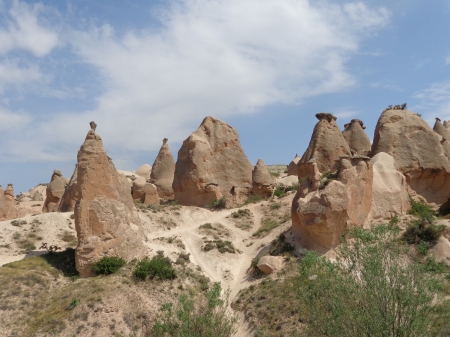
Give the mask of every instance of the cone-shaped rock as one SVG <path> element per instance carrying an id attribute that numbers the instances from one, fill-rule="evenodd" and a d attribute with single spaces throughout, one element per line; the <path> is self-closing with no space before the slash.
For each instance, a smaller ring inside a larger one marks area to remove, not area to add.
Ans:
<path id="1" fill-rule="evenodd" d="M 144 238 L 139 217 L 135 213 L 129 185 L 117 172 L 111 160 L 107 155 L 100 138 L 95 132 L 95 123 L 91 122 L 91 129 L 78 153 L 77 176 L 80 192 L 80 197 L 76 204 L 74 212 L 76 229 L 78 238 L 78 245 L 76 249 L 76 266 L 82 278 L 92 275 L 91 267 L 93 263 L 104 256 L 118 256 L 128 261 L 134 258 L 140 258 L 146 252 L 142 239 Z"/>
<path id="2" fill-rule="evenodd" d="M 288 176 L 291 175 L 297 175 L 298 173 L 298 169 L 297 165 L 300 160 L 300 158 L 297 153 L 295 157 L 291 162 L 290 162 L 287 168 L 288 173 L 287 171 Z"/>
<path id="3" fill-rule="evenodd" d="M 8 187 L 4 191 L 0 184 L 0 221 L 6 220 L 13 219 L 17 217 L 16 210 L 15 200 L 13 187 L 12 184 L 8 184 Z"/>
<path id="4" fill-rule="evenodd" d="M 173 199 L 174 195 L 172 187 L 173 182 L 174 178 L 175 166 L 175 162 L 167 143 L 168 139 L 164 137 L 163 144 L 153 164 L 151 171 L 150 178 L 152 182 L 157 188 L 158 194 L 161 199 L 166 200 Z"/>
<path id="5" fill-rule="evenodd" d="M 365 131 L 364 132 L 365 127 L 362 121 L 358 119 L 352 119 L 350 123 L 345 125 L 345 129 L 342 133 L 350 148 L 350 149 L 354 155 L 369 156 L 371 149 L 371 143 L 369 138 Z"/>
<path id="6" fill-rule="evenodd" d="M 442 137 L 432 130 L 428 124 L 420 116 L 413 112 L 406 110 L 400 110 L 388 109 L 383 112 L 378 121 L 375 131 L 372 149 L 372 155 L 382 152 L 386 152 L 394 158 L 397 169 L 405 175 L 407 183 L 410 187 L 420 195 L 426 198 L 428 202 L 434 202 L 440 204 L 445 203 L 450 195 L 450 162 L 440 142 Z"/>
<path id="7" fill-rule="evenodd" d="M 254 168 L 252 172 L 252 181 L 253 189 L 252 193 L 255 195 L 259 195 L 265 197 L 271 197 L 273 193 L 275 187 L 274 180 L 272 176 L 267 169 L 262 159 L 258 159 L 257 163 Z"/>
<path id="8" fill-rule="evenodd" d="M 341 236 L 348 226 L 353 227 L 361 227 L 369 221 L 372 204 L 372 194 L 373 168 L 368 157 L 344 157 L 339 160 L 341 168 L 337 178 L 328 183 L 324 189 L 319 189 L 310 193 L 303 197 L 304 193 L 301 187 L 292 201 L 292 230 L 299 243 L 306 248 L 316 250 L 320 252 L 326 252 L 339 244 Z"/>
<path id="9" fill-rule="evenodd" d="M 36 190 L 33 195 L 32 197 L 32 201 L 43 201 L 43 197 L 42 196 L 39 192 L 39 191 Z"/>
<path id="10" fill-rule="evenodd" d="M 77 166 L 76 164 L 74 172 L 69 182 L 66 187 L 63 195 L 61 198 L 58 208 L 58 212 L 70 212 L 74 211 L 75 206 L 76 202 L 80 197 L 80 192 L 77 177 Z"/>
<path id="11" fill-rule="evenodd" d="M 66 185 L 66 181 L 62 174 L 60 170 L 54 170 L 52 175 L 51 180 L 47 187 L 46 192 L 46 198 L 43 206 L 42 213 L 55 212 L 58 210 L 60 200 L 64 194 Z"/>
<path id="12" fill-rule="evenodd" d="M 445 128 L 446 127 L 448 130 L 450 127 L 450 120 L 445 120 L 443 124 Z"/>
<path id="13" fill-rule="evenodd" d="M 450 140 L 450 130 L 442 124 L 441 120 L 438 118 L 436 118 L 436 120 L 435 124 L 433 128 L 434 131 L 444 138 L 448 140 Z"/>
<path id="14" fill-rule="evenodd" d="M 222 195 L 227 198 L 228 204 L 234 204 L 244 202 L 252 190 L 252 166 L 242 148 L 237 131 L 226 123 L 211 117 L 206 117 L 198 129 L 185 140 L 178 154 L 173 185 L 176 200 L 185 205 L 205 206 L 209 204 L 215 199 L 219 199 Z"/>
<path id="15" fill-rule="evenodd" d="M 319 172 L 335 172 L 338 168 L 339 157 L 345 155 L 351 155 L 350 147 L 341 132 L 336 122 L 336 117 L 329 113 L 317 113 L 316 118 L 320 120 L 315 127 L 308 147 L 298 164 L 298 174 L 299 178 L 307 175 L 302 172 L 302 165 L 315 158 Z"/>

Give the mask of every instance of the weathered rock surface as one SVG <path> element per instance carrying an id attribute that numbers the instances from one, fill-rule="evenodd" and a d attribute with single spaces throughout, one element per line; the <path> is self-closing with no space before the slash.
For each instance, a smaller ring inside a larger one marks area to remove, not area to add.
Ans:
<path id="1" fill-rule="evenodd" d="M 61 198 L 58 208 L 58 212 L 70 212 L 74 211 L 75 206 L 76 202 L 80 197 L 80 189 L 78 184 L 77 175 L 78 170 L 76 165 L 74 172 L 69 182 L 66 187 L 63 195 Z"/>
<path id="2" fill-rule="evenodd" d="M 33 200 L 31 201 L 43 201 L 43 196 L 38 192 L 40 191 L 36 190 L 31 199 Z"/>
<path id="3" fill-rule="evenodd" d="M 3 189 L 0 184 L 0 221 L 6 220 L 13 219 L 17 217 L 16 210 L 16 206 L 15 201 L 14 192 L 12 184 L 8 184 L 8 185 L 5 191 Z"/>
<path id="4" fill-rule="evenodd" d="M 145 192 L 146 178 L 140 176 L 133 180 L 132 185 L 132 196 L 133 200 L 138 200 L 142 202 L 144 202 L 145 198 Z"/>
<path id="5" fill-rule="evenodd" d="M 432 130 L 428 124 L 417 114 L 407 110 L 385 110 L 381 115 L 377 123 L 372 150 L 372 156 L 382 152 L 386 152 L 394 158 L 397 169 L 405 175 L 407 183 L 416 193 L 422 196 L 429 202 L 434 202 L 440 204 L 444 203 L 450 196 L 450 162 L 440 142 L 443 138 Z"/>
<path id="6" fill-rule="evenodd" d="M 148 164 L 143 164 L 136 170 L 133 172 L 137 175 L 146 178 L 144 179 L 149 179 L 153 167 Z"/>
<path id="7" fill-rule="evenodd" d="M 66 185 L 66 181 L 62 174 L 60 170 L 54 170 L 50 182 L 47 186 L 46 193 L 46 198 L 43 206 L 42 213 L 55 212 L 58 210 L 59 203 L 64 193 Z"/>
<path id="8" fill-rule="evenodd" d="M 436 118 L 436 121 L 434 126 L 433 129 L 435 132 L 447 140 L 450 140 L 450 131 L 448 128 L 444 126 L 439 118 Z"/>
<path id="9" fill-rule="evenodd" d="M 349 146 L 351 151 L 353 155 L 369 156 L 371 151 L 371 143 L 369 138 L 365 131 L 364 132 L 365 127 L 362 121 L 358 119 L 352 119 L 350 123 L 345 125 L 345 129 L 342 133 Z"/>
<path id="10" fill-rule="evenodd" d="M 303 198 L 308 194 L 319 189 L 322 178 L 317 166 L 315 159 L 312 159 L 306 163 L 302 164 L 302 177 L 298 192 L 298 197 Z"/>
<path id="11" fill-rule="evenodd" d="M 380 152 L 371 159 L 373 167 L 373 177 L 372 194 L 373 198 L 372 209 L 372 215 L 374 219 L 389 219 L 396 215 L 404 214 L 410 209 L 410 203 L 407 188 L 406 179 L 404 175 L 396 169 L 394 160 L 388 153 Z"/>
<path id="12" fill-rule="evenodd" d="M 292 161 L 291 161 L 287 167 L 287 175 L 293 175 L 297 176 L 298 172 L 298 170 L 297 165 L 300 160 L 300 158 L 297 153 L 295 157 Z"/>
<path id="13" fill-rule="evenodd" d="M 259 195 L 267 198 L 271 197 L 275 188 L 274 180 L 272 176 L 267 169 L 262 159 L 260 158 L 254 168 L 252 172 L 252 182 L 253 188 L 252 193 L 255 195 Z"/>
<path id="14" fill-rule="evenodd" d="M 145 205 L 156 205 L 160 204 L 160 199 L 158 195 L 157 188 L 154 184 L 150 183 L 150 179 L 148 179 L 144 187 L 144 192 L 145 196 L 144 201 L 143 201 Z"/>
<path id="15" fill-rule="evenodd" d="M 167 143 L 168 139 L 164 137 L 163 144 L 153 164 L 150 176 L 151 181 L 157 188 L 160 199 L 167 200 L 174 198 L 174 194 L 172 186 L 174 180 L 175 166 L 175 162 Z"/>
<path id="16" fill-rule="evenodd" d="M 204 206 L 210 204 L 214 199 L 218 199 L 223 195 L 227 200 L 228 204 L 238 204 L 244 202 L 252 191 L 252 166 L 242 149 L 237 131 L 226 123 L 211 117 L 206 117 L 198 129 L 185 140 L 179 152 L 175 170 L 175 178 L 173 184 L 175 199 L 184 205 Z"/>
<path id="17" fill-rule="evenodd" d="M 261 257 L 258 262 L 257 266 L 259 270 L 266 274 L 272 274 L 272 273 L 280 271 L 284 266 L 284 258 L 281 256 L 273 256 L 267 255 L 262 257 Z"/>
<path id="18" fill-rule="evenodd" d="M 292 202 L 292 231 L 299 243 L 306 248 L 316 250 L 320 252 L 326 252 L 339 244 L 340 237 L 347 227 L 363 226 L 369 219 L 372 206 L 372 194 L 373 168 L 369 158 L 357 156 L 358 157 L 342 157 L 340 161 L 341 168 L 337 178 L 328 183 L 324 189 L 311 192 L 302 198 L 302 189 L 298 191 Z"/>
<path id="19" fill-rule="evenodd" d="M 76 204 L 74 212 L 76 229 L 78 238 L 78 245 L 76 249 L 76 265 L 81 277 L 86 277 L 92 275 L 91 268 L 92 264 L 104 256 L 119 256 L 128 261 L 134 258 L 139 258 L 143 256 L 146 250 L 142 240 L 144 238 L 139 218 L 135 212 L 132 198 L 126 180 L 119 175 L 103 146 L 101 138 L 95 132 L 95 123 L 91 122 L 91 129 L 78 153 L 77 178 L 80 190 L 80 197 Z"/>
<path id="20" fill-rule="evenodd" d="M 323 173 L 328 171 L 333 172 L 338 170 L 339 157 L 345 155 L 351 155 L 350 147 L 341 132 L 336 122 L 336 117 L 329 113 L 317 113 L 316 117 L 319 121 L 315 127 L 308 147 L 298 164 L 298 177 L 300 178 L 306 175 L 303 171 L 302 166 L 309 161 L 314 158 L 316 161 L 319 171 Z"/>

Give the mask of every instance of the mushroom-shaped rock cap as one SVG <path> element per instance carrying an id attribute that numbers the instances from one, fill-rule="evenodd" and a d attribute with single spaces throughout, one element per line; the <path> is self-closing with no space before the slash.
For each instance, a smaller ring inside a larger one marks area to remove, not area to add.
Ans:
<path id="1" fill-rule="evenodd" d="M 316 117 L 319 121 L 325 119 L 329 121 L 330 122 L 334 120 L 335 122 L 337 119 L 337 117 L 336 117 L 330 113 L 326 113 L 322 112 L 323 113 L 318 113 L 315 115 Z"/>
<path id="2" fill-rule="evenodd" d="M 434 125 L 433 130 L 441 136 L 447 139 L 450 139 L 450 130 L 445 127 L 442 123 L 440 119 L 436 117 L 436 121 Z"/>
<path id="3" fill-rule="evenodd" d="M 353 154 L 366 156 L 370 154 L 371 148 L 371 144 L 370 140 L 368 136 L 364 130 L 365 129 L 364 125 L 362 121 L 358 119 L 352 119 L 350 123 L 346 125 L 345 129 L 342 133 L 350 148 Z"/>

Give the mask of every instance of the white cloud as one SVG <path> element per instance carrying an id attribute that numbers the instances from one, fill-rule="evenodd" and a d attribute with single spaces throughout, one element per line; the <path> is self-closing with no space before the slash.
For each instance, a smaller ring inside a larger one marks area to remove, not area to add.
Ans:
<path id="1" fill-rule="evenodd" d="M 423 115 L 424 119 L 432 125 L 433 125 L 435 121 L 434 118 L 437 117 L 448 120 L 450 117 L 450 81 L 445 81 L 433 84 L 428 88 L 420 91 L 415 94 L 414 97 L 419 99 L 420 103 L 418 104 L 417 108 Z"/>
<path id="2" fill-rule="evenodd" d="M 13 0 L 11 7 L 8 13 L 9 17 L 5 20 L 6 24 L 0 28 L 0 54 L 4 55 L 14 50 L 20 49 L 31 53 L 37 57 L 42 57 L 48 54 L 51 50 L 57 46 L 58 42 L 58 37 L 57 33 L 44 26 L 42 20 L 39 19 L 39 15 L 47 9 L 40 2 L 32 6 L 18 0 Z"/>
<path id="3" fill-rule="evenodd" d="M 3 92 L 6 86 L 12 85 L 17 86 L 21 86 L 26 85 L 38 81 L 43 80 L 43 75 L 39 69 L 39 67 L 33 64 L 22 65 L 18 59 L 11 59 L 0 62 L 0 93 L 4 93 Z"/>

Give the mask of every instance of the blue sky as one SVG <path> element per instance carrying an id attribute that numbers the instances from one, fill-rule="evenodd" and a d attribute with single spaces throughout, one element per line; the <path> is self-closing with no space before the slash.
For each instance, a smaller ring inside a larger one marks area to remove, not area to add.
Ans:
<path id="1" fill-rule="evenodd" d="M 183 140 L 198 127 L 204 117 L 210 115 L 227 122 L 238 130 L 244 150 L 253 164 L 261 157 L 267 164 L 288 163 L 296 153 L 302 155 L 308 144 L 316 121 L 314 114 L 324 111 L 335 114 L 341 127 L 353 118 L 364 120 L 370 139 L 380 113 L 387 105 L 404 103 L 432 124 L 435 117 L 450 120 L 450 1 L 439 0 L 355 1 L 261 0 L 71 1 L 0 1 L 0 185 L 14 184 L 16 194 L 49 180 L 54 169 L 60 169 L 67 178 L 72 174 L 78 149 L 84 140 L 91 120 L 96 121 L 106 149 L 118 169 L 133 170 L 145 163 L 152 164 L 165 136 L 175 157 Z"/>

